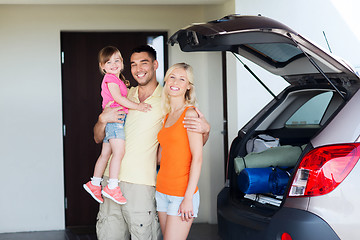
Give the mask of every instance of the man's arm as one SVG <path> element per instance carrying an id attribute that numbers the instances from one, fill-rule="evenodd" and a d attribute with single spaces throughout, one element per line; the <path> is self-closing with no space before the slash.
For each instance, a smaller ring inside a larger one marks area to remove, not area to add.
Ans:
<path id="1" fill-rule="evenodd" d="M 195 108 L 195 109 L 199 116 L 197 117 L 185 117 L 184 120 L 184 127 L 189 131 L 197 132 L 202 134 L 203 138 L 203 145 L 205 145 L 209 137 L 210 129 L 211 129 L 210 125 L 207 121 L 202 113 L 198 108 Z"/>
<path id="2" fill-rule="evenodd" d="M 103 112 L 99 115 L 97 123 L 95 125 L 93 130 L 94 134 L 94 139 L 96 143 L 101 143 L 105 136 L 105 128 L 107 123 L 114 122 L 122 123 L 123 121 L 118 119 L 120 119 L 124 117 L 121 115 L 125 113 L 118 110 L 122 108 L 120 107 L 111 108 L 110 105 L 114 102 L 112 101 L 107 104 L 104 109 Z"/>

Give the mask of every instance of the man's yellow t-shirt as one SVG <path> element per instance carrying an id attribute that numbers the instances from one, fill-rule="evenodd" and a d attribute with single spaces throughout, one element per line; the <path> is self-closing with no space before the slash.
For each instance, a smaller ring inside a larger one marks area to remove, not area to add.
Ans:
<path id="1" fill-rule="evenodd" d="M 161 100 L 162 88 L 159 83 L 152 95 L 144 101 L 152 106 L 151 110 L 147 112 L 143 112 L 130 109 L 126 119 L 125 128 L 125 154 L 122 160 L 120 169 L 119 180 L 131 183 L 155 186 L 156 182 L 156 174 L 157 154 L 158 144 L 157 135 L 162 126 L 162 122 L 163 116 L 161 108 Z M 138 92 L 138 87 L 132 87 L 129 91 L 127 96 L 129 100 L 139 103 Z M 109 176 L 109 163 L 104 175 Z"/>

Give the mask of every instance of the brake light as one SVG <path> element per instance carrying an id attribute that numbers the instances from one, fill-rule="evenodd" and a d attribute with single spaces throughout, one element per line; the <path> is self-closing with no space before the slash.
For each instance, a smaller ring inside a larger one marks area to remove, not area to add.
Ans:
<path id="1" fill-rule="evenodd" d="M 305 155 L 301 161 L 298 167 L 289 192 L 289 197 L 316 196 L 327 194 L 336 188 L 346 177 L 357 163 L 360 156 L 360 143 L 356 143 L 352 144 L 346 144 L 326 146 L 314 149 Z"/>
<path id="2" fill-rule="evenodd" d="M 289 236 L 291 235 L 285 232 L 281 235 L 281 240 L 292 240 L 291 236 Z"/>

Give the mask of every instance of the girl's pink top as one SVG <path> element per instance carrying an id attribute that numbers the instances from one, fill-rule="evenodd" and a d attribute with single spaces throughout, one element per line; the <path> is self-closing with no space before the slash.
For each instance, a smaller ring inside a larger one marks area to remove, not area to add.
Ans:
<path id="1" fill-rule="evenodd" d="M 122 81 L 116 76 L 112 74 L 105 74 L 101 86 L 101 95 L 103 99 L 102 104 L 102 108 L 104 108 L 109 101 L 114 101 L 114 103 L 112 103 L 110 107 L 117 107 L 121 106 L 122 107 L 124 112 L 127 113 L 128 113 L 128 108 L 125 107 L 121 105 L 115 101 L 114 100 L 109 90 L 107 83 L 115 83 L 119 86 L 121 94 L 123 97 L 127 97 L 127 88 L 123 81 Z"/>

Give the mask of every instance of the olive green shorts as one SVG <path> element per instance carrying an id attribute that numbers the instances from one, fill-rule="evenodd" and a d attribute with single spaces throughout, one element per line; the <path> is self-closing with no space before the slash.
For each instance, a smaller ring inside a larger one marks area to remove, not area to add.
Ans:
<path id="1" fill-rule="evenodd" d="M 124 182 L 120 182 L 120 187 L 124 196 L 127 200 L 127 204 L 121 205 L 117 204 L 104 196 L 104 203 L 100 204 L 100 206 L 97 218 L 96 231 L 98 240 L 129 240 L 131 235 L 131 240 L 156 240 L 161 239 L 161 232 L 155 204 L 155 187 L 151 186 L 130 183 Z M 107 177 L 104 177 L 103 186 L 107 185 Z"/>

